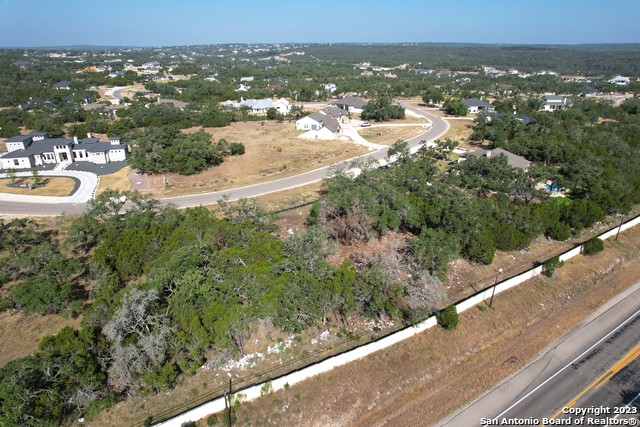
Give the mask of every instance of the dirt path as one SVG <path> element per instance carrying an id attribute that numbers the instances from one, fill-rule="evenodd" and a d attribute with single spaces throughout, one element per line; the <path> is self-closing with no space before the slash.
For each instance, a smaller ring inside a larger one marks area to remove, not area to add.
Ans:
<path id="1" fill-rule="evenodd" d="M 552 279 L 541 276 L 496 297 L 493 308 L 486 310 L 474 309 L 462 314 L 459 328 L 453 332 L 434 329 L 387 350 L 274 394 L 270 397 L 242 405 L 238 413 L 240 425 L 326 426 L 331 425 L 380 426 L 434 425 L 445 416 L 516 371 L 606 301 L 636 282 L 640 274 L 640 229 L 632 229 L 620 236 L 619 240 L 606 241 L 606 252 L 594 257 L 577 256 L 560 269 Z"/>

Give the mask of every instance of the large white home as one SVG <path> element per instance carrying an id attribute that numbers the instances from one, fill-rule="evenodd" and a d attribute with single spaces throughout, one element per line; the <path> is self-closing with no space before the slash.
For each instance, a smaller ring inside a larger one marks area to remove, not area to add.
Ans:
<path id="1" fill-rule="evenodd" d="M 285 115 L 289 113 L 291 109 L 291 104 L 286 99 L 282 98 L 275 101 L 271 99 L 244 99 L 242 97 L 240 102 L 226 101 L 220 104 L 231 108 L 239 109 L 243 107 L 248 107 L 251 114 L 266 114 L 270 108 L 275 108 L 277 112 Z"/>
<path id="2" fill-rule="evenodd" d="M 29 169 L 39 165 L 80 162 L 89 162 L 97 164 L 104 164 L 116 161 L 122 161 L 126 159 L 127 146 L 121 142 L 119 137 L 110 137 L 108 142 L 101 142 L 98 138 L 94 138 L 89 134 L 83 139 L 48 138 L 46 133 L 35 132 L 25 135 L 19 135 L 8 138 L 5 142 L 8 152 L 0 157 L 0 169 Z"/>
<path id="3" fill-rule="evenodd" d="M 307 131 L 305 134 L 301 135 L 302 138 L 313 139 L 331 140 L 336 139 L 341 130 L 341 125 L 343 121 L 343 117 L 347 114 L 342 110 L 336 107 L 328 106 L 319 111 L 304 117 L 296 121 L 296 129 Z"/>
<path id="4" fill-rule="evenodd" d="M 628 77 L 620 76 L 616 76 L 607 82 L 619 85 L 629 85 L 631 81 L 632 80 Z"/>
<path id="5" fill-rule="evenodd" d="M 542 98 L 543 105 L 542 106 L 541 111 L 549 111 L 562 110 L 567 108 L 571 106 L 571 102 L 566 96 L 554 95 L 544 95 Z"/>

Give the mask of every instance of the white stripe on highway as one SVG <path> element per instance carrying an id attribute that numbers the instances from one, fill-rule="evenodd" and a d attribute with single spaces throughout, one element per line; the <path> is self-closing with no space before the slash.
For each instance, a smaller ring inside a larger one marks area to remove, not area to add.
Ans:
<path id="1" fill-rule="evenodd" d="M 559 370 L 546 380 L 528 393 L 516 402 L 510 406 L 497 416 L 493 418 L 493 422 L 497 420 L 505 414 L 523 401 L 558 375 L 596 347 L 621 327 L 632 319 L 640 313 L 640 309 L 639 309 L 617 326 L 605 336 L 598 341 L 562 368 Z"/>
<path id="2" fill-rule="evenodd" d="M 621 409 L 625 409 L 629 407 L 640 397 L 640 393 L 626 405 Z M 618 418 L 623 412 L 624 414 L 624 410 L 620 410 L 622 411 L 619 413 L 614 417 L 613 418 L 614 420 Z M 607 424 L 606 427 L 609 427 L 609 424 Z M 625 414 L 626 416 L 626 413 Z"/>

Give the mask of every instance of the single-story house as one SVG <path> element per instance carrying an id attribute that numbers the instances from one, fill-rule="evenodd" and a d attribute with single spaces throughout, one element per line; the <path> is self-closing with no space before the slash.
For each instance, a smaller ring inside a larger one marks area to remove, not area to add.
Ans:
<path id="1" fill-rule="evenodd" d="M 102 142 L 97 138 L 93 138 L 89 133 L 85 139 L 48 138 L 46 133 L 34 132 L 29 134 L 13 136 L 5 140 L 8 152 L 0 157 L 0 169 L 29 169 L 39 165 L 78 162 L 84 161 L 99 164 L 103 164 L 116 161 L 122 161 L 126 159 L 127 146 L 121 142 L 119 137 L 110 137 L 108 142 Z"/>
<path id="2" fill-rule="evenodd" d="M 158 105 L 167 104 L 173 105 L 176 108 L 182 110 L 187 106 L 187 103 L 186 103 L 182 101 L 171 99 L 164 99 L 158 98 L 157 102 L 154 103 L 154 105 Z"/>
<path id="3" fill-rule="evenodd" d="M 19 104 L 18 108 L 24 111 L 30 111 L 36 108 L 42 107 L 47 108 L 52 108 L 56 106 L 49 100 L 36 99 L 30 98 L 28 101 L 23 104 Z"/>
<path id="4" fill-rule="evenodd" d="M 495 107 L 491 104 L 481 99 L 475 98 L 469 98 L 461 101 L 467 108 L 469 113 L 474 114 L 478 113 L 483 112 L 491 113 L 495 111 Z"/>
<path id="5" fill-rule="evenodd" d="M 607 82 L 619 85 L 629 85 L 631 81 L 632 80 L 628 77 L 620 76 L 616 76 Z"/>
<path id="6" fill-rule="evenodd" d="M 366 104 L 366 101 L 359 97 L 349 96 L 345 96 L 347 97 L 340 98 L 335 101 L 331 105 L 343 110 L 347 111 L 350 113 L 361 113 L 363 108 Z"/>
<path id="7" fill-rule="evenodd" d="M 90 104 L 93 100 L 93 97 L 89 95 L 81 93 L 74 93 L 70 95 L 68 95 L 64 98 L 66 102 L 66 104 L 70 106 L 77 102 L 86 105 Z"/>
<path id="8" fill-rule="evenodd" d="M 61 81 L 54 84 L 53 83 L 53 88 L 59 90 L 67 90 L 71 88 L 71 82 L 69 81 Z"/>
<path id="9" fill-rule="evenodd" d="M 278 113 L 285 115 L 289 113 L 291 109 L 291 105 L 288 100 L 281 98 L 275 101 L 271 99 L 244 99 L 242 97 L 240 102 L 226 101 L 220 104 L 231 108 L 239 109 L 243 107 L 248 107 L 251 114 L 266 114 L 270 108 L 275 108 Z"/>
<path id="10" fill-rule="evenodd" d="M 571 106 L 571 102 L 566 96 L 554 95 L 544 95 L 542 98 L 543 103 L 541 111 L 549 111 L 562 110 L 567 108 Z"/>
<path id="11" fill-rule="evenodd" d="M 336 107 L 329 106 L 307 116 L 303 117 L 296 121 L 296 129 L 308 131 L 300 137 L 311 139 L 331 140 L 335 139 L 341 130 L 341 125 L 343 118 L 346 114 L 344 111 Z"/>
<path id="12" fill-rule="evenodd" d="M 497 157 L 501 155 L 506 156 L 508 165 L 513 166 L 511 167 L 522 169 L 526 171 L 531 163 L 531 162 L 520 156 L 519 156 L 501 148 L 494 148 L 496 149 L 487 150 L 481 149 L 468 153 L 467 156 L 472 156 L 477 158 L 486 157 L 488 158 L 493 157 Z"/>
<path id="13" fill-rule="evenodd" d="M 160 63 L 156 61 L 151 61 L 143 64 L 142 63 L 142 68 L 146 70 L 155 69 L 161 68 L 160 67 Z"/>

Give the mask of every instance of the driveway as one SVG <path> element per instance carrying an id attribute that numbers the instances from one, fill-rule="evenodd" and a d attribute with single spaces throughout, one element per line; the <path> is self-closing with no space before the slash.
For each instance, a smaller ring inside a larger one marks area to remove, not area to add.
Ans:
<path id="1" fill-rule="evenodd" d="M 21 199 L 15 199 L 4 193 L 0 194 L 0 214 L 17 215 L 58 215 L 62 213 L 82 213 L 86 207 L 85 203 L 90 199 L 97 186 L 97 177 L 93 176 L 96 181 L 91 181 L 90 174 L 85 172 L 66 171 L 52 173 L 48 176 L 68 176 L 72 173 L 77 174 L 77 178 L 86 183 L 78 192 L 67 198 L 52 198 L 32 199 L 33 196 L 25 196 Z M 214 204 L 225 196 L 232 200 L 247 198 L 307 185 L 322 180 L 331 174 L 336 165 L 332 165 L 293 176 L 268 182 L 229 190 L 177 197 L 161 199 L 162 204 L 173 204 L 180 208 Z M 449 125 L 444 119 L 422 110 L 405 106 L 409 114 L 424 117 L 431 121 L 431 127 L 421 134 L 407 141 L 408 145 L 412 152 L 417 151 L 422 144 L 429 143 L 443 135 L 448 130 Z M 371 159 L 385 165 L 389 147 L 370 143 L 357 134 L 357 130 L 353 129 L 353 137 L 375 151 L 360 157 L 365 160 Z"/>
<path id="2" fill-rule="evenodd" d="M 77 190 L 69 196 L 65 197 L 19 195 L 3 193 L 0 194 L 0 214 L 15 216 L 22 215 L 51 216 L 58 215 L 63 213 L 72 214 L 82 213 L 86 208 L 86 202 L 92 198 L 99 183 L 99 179 L 97 175 L 89 172 L 73 171 L 40 171 L 40 176 L 47 177 L 69 177 L 78 180 L 80 184 L 76 186 Z M 16 177 L 32 177 L 31 172 L 17 172 Z M 8 178 L 7 174 L 0 173 L 0 178 Z"/>

